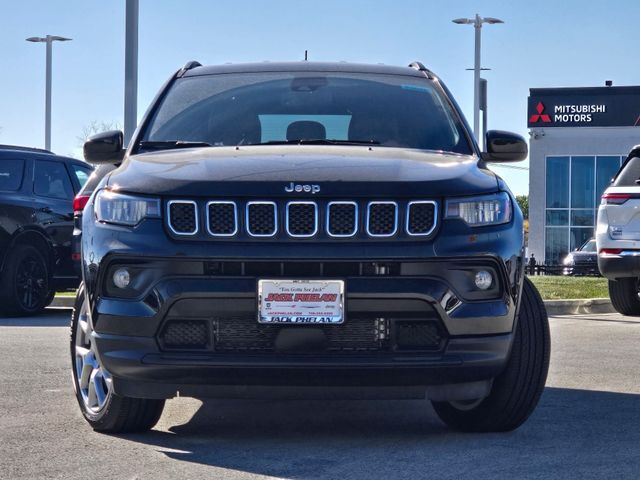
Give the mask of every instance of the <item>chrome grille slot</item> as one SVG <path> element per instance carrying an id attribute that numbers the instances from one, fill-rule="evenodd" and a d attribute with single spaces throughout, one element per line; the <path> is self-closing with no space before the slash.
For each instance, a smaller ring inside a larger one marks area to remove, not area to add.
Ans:
<path id="1" fill-rule="evenodd" d="M 343 201 L 339 202 L 330 202 L 327 207 L 327 232 L 329 236 L 336 237 L 349 237 L 353 236 L 357 233 L 358 225 L 358 208 L 356 202 Z"/>
<path id="2" fill-rule="evenodd" d="M 435 202 L 431 201 L 414 201 L 408 203 L 407 214 L 406 230 L 409 235 L 416 236 L 426 236 L 432 233 L 436 225 L 437 212 Z"/>
<path id="3" fill-rule="evenodd" d="M 236 234 L 238 230 L 238 226 L 237 207 L 235 203 L 230 201 L 212 201 L 207 203 L 207 224 L 208 232 L 214 236 L 232 236 Z"/>
<path id="4" fill-rule="evenodd" d="M 168 202 L 168 225 L 172 232 L 177 235 L 193 235 L 197 233 L 198 227 L 198 222 L 197 207 L 196 202 L 184 200 L 174 200 Z"/>
<path id="5" fill-rule="evenodd" d="M 286 230 L 289 235 L 293 237 L 312 237 L 318 232 L 318 208 L 316 202 L 301 202 L 288 202 L 286 206 Z"/>
<path id="6" fill-rule="evenodd" d="M 367 217 L 366 222 L 367 228 L 367 232 L 370 236 L 379 237 L 387 237 L 392 236 L 397 232 L 398 222 L 398 206 L 396 202 L 388 201 L 375 201 L 369 203 L 367 207 Z"/>
<path id="7" fill-rule="evenodd" d="M 277 222 L 277 205 L 273 202 L 256 202 L 247 202 L 246 215 L 246 227 L 248 235 L 255 237 L 271 237 L 275 235 L 278 229 Z"/>

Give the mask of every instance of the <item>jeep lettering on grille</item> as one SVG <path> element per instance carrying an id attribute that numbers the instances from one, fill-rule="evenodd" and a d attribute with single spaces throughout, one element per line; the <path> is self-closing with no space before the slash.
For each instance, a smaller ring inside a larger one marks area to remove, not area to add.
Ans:
<path id="1" fill-rule="evenodd" d="M 302 192 L 315 194 L 320 192 L 320 186 L 316 184 L 294 184 L 292 181 L 289 185 L 284 187 L 284 189 L 287 193 L 291 193 L 295 192 L 300 193 Z"/>

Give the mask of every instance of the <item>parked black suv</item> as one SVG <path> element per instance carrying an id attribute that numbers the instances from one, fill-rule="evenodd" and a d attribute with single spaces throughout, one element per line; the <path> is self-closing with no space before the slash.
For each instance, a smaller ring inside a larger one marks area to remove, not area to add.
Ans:
<path id="1" fill-rule="evenodd" d="M 28 315 L 37 313 L 50 303 L 57 289 L 76 288 L 80 281 L 79 276 L 73 269 L 71 258 L 71 246 L 73 211 L 72 204 L 75 193 L 79 190 L 94 168 L 78 160 L 55 155 L 46 150 L 4 145 L 0 145 L 0 309 L 5 315 Z"/>
<path id="2" fill-rule="evenodd" d="M 84 285 L 78 292 L 72 326 L 71 351 L 74 385 L 81 410 L 95 430 L 113 432 L 149 429 L 158 421 L 166 398 L 180 396 L 389 396 L 430 398 L 440 418 L 457 429 L 476 431 L 504 431 L 516 428 L 532 413 L 545 383 L 549 358 L 548 320 L 540 296 L 523 274 L 523 215 L 504 183 L 485 163 L 525 159 L 528 148 L 521 136 L 495 130 L 486 135 L 487 152 L 480 152 L 460 111 L 441 80 L 419 63 L 405 67 L 310 63 L 230 65 L 206 68 L 192 61 L 171 78 L 152 105 L 125 152 L 120 131 L 98 135 L 85 144 L 85 156 L 91 162 L 123 161 L 122 166 L 106 176 L 84 209 L 81 250 Z"/>

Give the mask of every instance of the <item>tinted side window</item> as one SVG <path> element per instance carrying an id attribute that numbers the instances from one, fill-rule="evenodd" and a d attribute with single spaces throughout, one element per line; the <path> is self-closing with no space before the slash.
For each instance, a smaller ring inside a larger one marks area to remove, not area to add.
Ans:
<path id="1" fill-rule="evenodd" d="M 15 191 L 19 190 L 22 184 L 22 181 L 24 169 L 24 160 L 20 159 L 7 159 L 3 160 L 0 160 L 0 191 Z"/>
<path id="2" fill-rule="evenodd" d="M 78 181 L 81 189 L 88 179 L 92 172 L 92 169 L 88 167 L 84 167 L 74 164 L 72 166 L 72 170 Z"/>
<path id="3" fill-rule="evenodd" d="M 81 191 L 82 194 L 87 196 L 91 195 L 96 188 L 100 183 L 103 178 L 109 173 L 117 168 L 117 166 L 110 164 L 104 164 L 98 166 L 91 174 L 88 180 L 85 184 Z"/>
<path id="4" fill-rule="evenodd" d="M 34 194 L 41 196 L 60 199 L 72 199 L 75 195 L 68 175 L 65 167 L 62 163 L 53 161 L 42 161 L 38 160 L 35 162 L 34 181 Z"/>

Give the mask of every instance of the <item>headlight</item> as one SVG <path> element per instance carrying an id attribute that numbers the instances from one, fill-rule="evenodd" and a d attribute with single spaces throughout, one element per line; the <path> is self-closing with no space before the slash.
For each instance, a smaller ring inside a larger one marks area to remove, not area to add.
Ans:
<path id="1" fill-rule="evenodd" d="M 501 224 L 509 222 L 512 216 L 512 210 L 510 197 L 505 191 L 501 193 L 483 196 L 473 197 L 468 197 L 457 199 L 449 199 L 447 202 L 447 207 L 446 218 L 459 218 L 466 222 L 469 226 L 480 226 Z"/>
<path id="2" fill-rule="evenodd" d="M 563 264 L 566 265 L 573 265 L 574 263 L 574 258 L 572 254 L 571 253 L 567 255 L 563 261 Z"/>
<path id="3" fill-rule="evenodd" d="M 160 204 L 159 199 L 139 197 L 102 190 L 97 194 L 95 202 L 95 213 L 98 221 L 113 224 L 131 226 L 135 226 L 145 218 L 156 217 L 160 217 Z"/>

